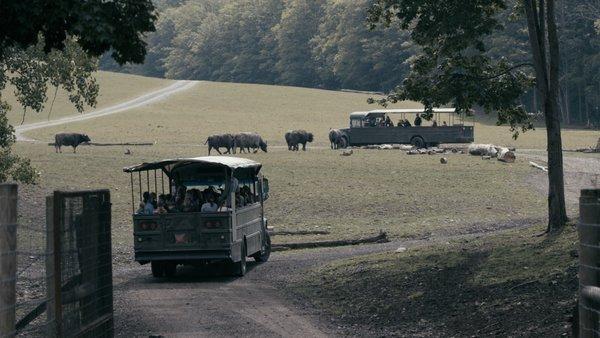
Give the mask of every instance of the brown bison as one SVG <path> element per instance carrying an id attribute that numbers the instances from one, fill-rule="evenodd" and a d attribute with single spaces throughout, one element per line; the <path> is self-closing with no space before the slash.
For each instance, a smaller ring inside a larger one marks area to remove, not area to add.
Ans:
<path id="1" fill-rule="evenodd" d="M 73 146 L 73 152 L 76 153 L 76 149 L 79 144 L 91 142 L 91 140 L 88 136 L 84 134 L 74 133 L 61 133 L 55 135 L 55 152 L 59 152 L 62 153 L 61 146 Z"/>
<path id="2" fill-rule="evenodd" d="M 313 142 L 313 134 L 305 131 L 306 130 L 291 130 L 285 133 L 285 138 L 288 146 L 288 150 L 295 151 L 299 151 L 299 144 L 302 144 L 304 152 L 306 149 L 306 143 Z"/>
<path id="3" fill-rule="evenodd" d="M 230 134 L 218 134 L 216 135 L 212 135 L 208 137 L 204 144 L 208 144 L 208 154 L 210 155 L 212 149 L 214 149 L 220 154 L 222 154 L 219 148 L 227 148 L 225 154 L 228 154 L 232 152 L 235 153 L 235 148 L 234 135 Z"/>
<path id="4" fill-rule="evenodd" d="M 234 135 L 235 148 L 239 148 L 242 154 L 246 149 L 249 154 L 251 147 L 254 153 L 258 152 L 258 149 L 260 149 L 267 153 L 267 143 L 256 133 L 245 132 Z"/>

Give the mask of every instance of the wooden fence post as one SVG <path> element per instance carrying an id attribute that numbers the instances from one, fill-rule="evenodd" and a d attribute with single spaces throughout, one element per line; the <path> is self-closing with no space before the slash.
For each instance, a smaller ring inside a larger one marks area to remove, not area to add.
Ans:
<path id="1" fill-rule="evenodd" d="M 18 186 L 15 184 L 0 184 L 0 337 L 13 337 L 15 334 L 16 285 L 17 257 L 16 255 L 17 207 Z"/>
<path id="2" fill-rule="evenodd" d="M 580 220 L 578 226 L 578 231 L 580 247 L 579 260 L 579 337 L 600 337 L 600 284 L 600 189 L 586 189 L 581 190 L 580 203 Z"/>

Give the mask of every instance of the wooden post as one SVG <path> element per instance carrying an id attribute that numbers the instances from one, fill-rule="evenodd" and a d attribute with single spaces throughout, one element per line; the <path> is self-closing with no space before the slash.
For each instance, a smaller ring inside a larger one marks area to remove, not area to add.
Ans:
<path id="1" fill-rule="evenodd" d="M 17 206 L 18 186 L 15 184 L 0 184 L 0 337 L 15 337 L 15 324 L 16 318 L 15 314 L 16 296 L 16 276 L 17 266 L 16 245 L 17 239 L 16 235 L 17 227 Z"/>
<path id="2" fill-rule="evenodd" d="M 53 195 L 46 196 L 46 253 L 48 253 L 45 260 L 46 270 L 46 293 L 48 301 L 46 308 L 47 321 L 48 325 L 47 334 L 49 336 L 56 336 L 55 325 L 55 309 L 56 305 L 55 300 L 55 281 L 54 254 L 54 220 Z"/>
<path id="3" fill-rule="evenodd" d="M 600 336 L 600 315 L 599 317 L 600 305 L 600 269 L 600 189 L 586 189 L 581 190 L 580 203 L 580 221 L 578 225 L 578 230 L 580 246 L 579 263 L 579 337 L 596 337 Z"/>

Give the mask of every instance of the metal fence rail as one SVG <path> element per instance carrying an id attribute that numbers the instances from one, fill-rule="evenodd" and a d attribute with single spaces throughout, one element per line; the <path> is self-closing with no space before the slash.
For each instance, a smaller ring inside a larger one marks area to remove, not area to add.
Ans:
<path id="1" fill-rule="evenodd" d="M 580 245 L 579 262 L 579 337 L 600 337 L 600 189 L 586 189 L 581 191 L 580 202 L 580 221 L 578 225 L 578 232 Z"/>

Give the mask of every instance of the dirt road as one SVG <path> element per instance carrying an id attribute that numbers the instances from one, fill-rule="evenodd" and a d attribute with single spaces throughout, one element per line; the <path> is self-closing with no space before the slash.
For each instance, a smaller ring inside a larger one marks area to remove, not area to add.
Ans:
<path id="1" fill-rule="evenodd" d="M 87 113 L 60 118 L 48 121 L 45 121 L 17 126 L 15 128 L 15 133 L 17 141 L 32 142 L 37 141 L 22 135 L 26 132 L 38 129 L 91 119 L 109 115 L 144 106 L 150 104 L 163 100 L 176 93 L 192 88 L 198 81 L 187 81 L 181 80 L 161 89 L 148 93 L 125 102 Z"/>

